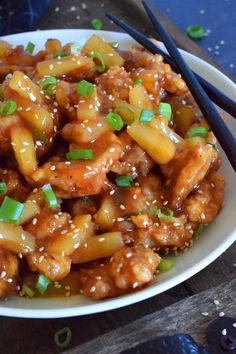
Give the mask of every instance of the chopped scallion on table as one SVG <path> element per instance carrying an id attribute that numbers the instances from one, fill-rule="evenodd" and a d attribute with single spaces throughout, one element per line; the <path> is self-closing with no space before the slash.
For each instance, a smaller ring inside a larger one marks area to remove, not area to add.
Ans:
<path id="1" fill-rule="evenodd" d="M 45 275 L 41 274 L 38 277 L 37 282 L 35 286 L 37 290 L 38 290 L 41 295 L 45 295 L 44 294 L 46 291 L 51 282 Z"/>
<path id="2" fill-rule="evenodd" d="M 75 149 L 77 150 L 72 150 L 70 151 L 66 154 L 67 160 L 71 160 L 70 161 L 82 159 L 88 160 L 92 160 L 94 158 L 93 151 L 92 149 Z"/>
<path id="3" fill-rule="evenodd" d="M 160 115 L 164 117 L 169 121 L 171 121 L 172 117 L 172 112 L 171 105 L 169 103 L 161 102 L 160 102 L 158 107 L 159 113 Z"/>
<path id="4" fill-rule="evenodd" d="M 34 290 L 31 289 L 28 285 L 24 284 L 22 286 L 22 290 L 24 293 L 26 295 L 31 298 L 34 296 Z"/>
<path id="5" fill-rule="evenodd" d="M 153 110 L 143 109 L 140 114 L 139 121 L 142 123 L 147 123 L 151 122 L 154 116 L 154 112 Z"/>
<path id="6" fill-rule="evenodd" d="M 35 44 L 29 41 L 26 47 L 26 51 L 30 53 L 31 54 L 32 54 L 35 48 Z"/>
<path id="7" fill-rule="evenodd" d="M 54 209 L 58 207 L 58 204 L 56 196 L 50 184 L 47 184 L 42 187 L 43 194 L 46 202 L 50 208 Z"/>
<path id="8" fill-rule="evenodd" d="M 16 111 L 17 107 L 16 102 L 13 100 L 9 99 L 3 102 L 2 103 L 0 107 L 0 115 L 5 116 L 13 114 Z"/>
<path id="9" fill-rule="evenodd" d="M 71 329 L 69 327 L 65 327 L 55 333 L 54 336 L 54 340 L 57 346 L 60 347 L 64 348 L 68 346 L 69 345 L 71 341 L 72 335 Z"/>
<path id="10" fill-rule="evenodd" d="M 159 272 L 162 272 L 160 273 L 168 271 L 172 269 L 174 265 L 173 261 L 169 259 L 161 259 L 161 260 L 158 267 Z"/>
<path id="11" fill-rule="evenodd" d="M 132 186 L 133 182 L 133 180 L 131 176 L 127 175 L 125 176 L 120 176 L 115 179 L 116 185 L 119 187 L 128 187 Z"/>
<path id="12" fill-rule="evenodd" d="M 94 29 L 99 30 L 101 30 L 103 25 L 101 20 L 96 18 L 94 18 L 91 22 L 92 25 Z"/>
<path id="13" fill-rule="evenodd" d="M 204 34 L 204 29 L 203 27 L 199 25 L 194 25 L 196 26 L 188 26 L 186 30 L 187 35 L 192 39 L 201 39 L 203 38 L 205 33 Z"/>
<path id="14" fill-rule="evenodd" d="M 90 55 L 93 60 L 95 65 L 95 69 L 99 72 L 104 72 L 106 68 L 104 59 L 102 55 L 99 51 L 92 51 Z"/>
<path id="15" fill-rule="evenodd" d="M 119 131 L 123 128 L 124 124 L 124 123 L 120 115 L 114 112 L 109 112 L 106 117 L 107 120 L 110 125 L 114 130 Z"/>
<path id="16" fill-rule="evenodd" d="M 12 199 L 7 196 L 5 196 L 0 208 L 0 221 L 6 222 L 9 223 L 14 223 L 12 224 L 18 223 L 19 220 L 22 214 L 25 207 L 26 206 L 22 203 L 16 200 Z"/>
<path id="17" fill-rule="evenodd" d="M 187 133 L 187 137 L 190 138 L 198 136 L 204 138 L 208 135 L 209 129 L 207 127 L 201 126 L 197 126 L 199 127 L 192 127 Z"/>
<path id="18" fill-rule="evenodd" d="M 7 186 L 5 182 L 0 182 L 0 196 L 4 195 L 7 191 Z"/>
<path id="19" fill-rule="evenodd" d="M 94 85 L 91 83 L 85 80 L 81 80 L 80 82 L 76 83 L 77 92 L 82 96 L 87 98 L 92 96 L 94 92 Z"/>

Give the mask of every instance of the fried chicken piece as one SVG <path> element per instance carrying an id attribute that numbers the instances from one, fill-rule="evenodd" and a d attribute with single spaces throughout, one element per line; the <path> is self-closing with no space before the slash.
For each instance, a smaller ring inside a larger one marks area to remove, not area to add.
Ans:
<path id="1" fill-rule="evenodd" d="M 0 168 L 0 179 L 1 181 L 6 183 L 7 187 L 7 195 L 12 198 L 17 200 L 23 202 L 25 201 L 31 189 L 26 183 L 21 175 L 16 171 L 12 169 L 8 169 Z M 4 196 L 0 196 L 0 202 L 3 200 Z"/>
<path id="2" fill-rule="evenodd" d="M 50 255 L 46 253 L 38 252 L 32 252 L 31 254 L 27 255 L 27 257 L 26 258 L 29 266 L 32 271 L 36 271 L 43 274 L 52 281 L 55 281 L 60 280 L 64 278 L 69 274 L 71 266 L 71 261 L 70 257 L 66 256 L 58 255 Z"/>
<path id="3" fill-rule="evenodd" d="M 174 209 L 178 209 L 182 204 L 184 200 L 193 189 L 201 182 L 208 172 L 212 164 L 217 156 L 217 152 L 212 146 L 200 144 L 195 144 L 192 148 L 183 150 L 179 152 L 177 152 L 173 159 L 167 164 L 161 166 L 162 171 L 166 179 L 166 185 L 168 189 L 169 193 L 170 204 L 170 208 Z"/>
<path id="4" fill-rule="evenodd" d="M 96 79 L 96 83 L 101 90 L 101 88 L 108 94 L 106 95 L 110 95 L 114 98 L 118 98 L 123 100 L 127 100 L 129 96 L 129 86 L 132 85 L 132 81 L 127 73 L 124 68 L 117 66 L 113 66 L 108 69 L 105 73 L 101 75 Z"/>
<path id="5" fill-rule="evenodd" d="M 218 214 L 222 206 L 224 198 L 224 194 L 225 182 L 223 176 L 217 172 L 213 171 L 200 183 L 198 190 L 192 192 L 189 197 L 185 201 L 183 207 L 184 212 L 187 216 L 190 222 L 205 224 L 209 224 Z"/>
<path id="6" fill-rule="evenodd" d="M 99 299 L 116 296 L 134 289 L 142 287 L 152 281 L 156 270 L 160 261 L 160 257 L 150 249 L 142 246 L 136 246 L 134 247 L 125 247 L 118 251 L 111 257 L 110 262 L 102 266 L 100 265 L 95 265 L 94 267 L 86 269 L 81 269 L 79 277 L 82 291 L 83 294 L 94 299 Z"/>
<path id="7" fill-rule="evenodd" d="M 18 260 L 17 256 L 14 255 L 9 252 L 4 250 L 4 251 L 0 249 L 0 298 L 3 297 L 16 293 L 16 289 L 18 278 Z"/>

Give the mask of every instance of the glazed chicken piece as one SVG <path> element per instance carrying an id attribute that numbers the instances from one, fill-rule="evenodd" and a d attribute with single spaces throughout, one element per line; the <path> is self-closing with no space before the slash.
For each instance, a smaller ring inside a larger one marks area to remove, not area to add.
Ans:
<path id="1" fill-rule="evenodd" d="M 7 187 L 7 195 L 12 198 L 17 200 L 23 202 L 25 201 L 31 189 L 30 188 L 26 183 L 22 176 L 16 171 L 12 169 L 6 169 L 0 168 L 0 179 L 1 181 L 6 183 Z M 3 200 L 4 196 L 4 195 L 0 197 L 0 202 Z"/>
<path id="2" fill-rule="evenodd" d="M 35 236 L 36 240 L 39 241 L 43 241 L 48 238 L 53 236 L 56 232 L 60 231 L 65 227 L 67 226 L 68 222 L 71 218 L 70 214 L 66 213 L 59 212 L 52 209 L 50 209 L 45 206 L 41 209 L 39 214 L 29 223 L 25 225 L 24 224 L 24 229 L 28 232 Z"/>
<path id="3" fill-rule="evenodd" d="M 14 255 L 7 251 L 0 249 L 0 298 L 3 297 L 14 294 L 16 292 L 16 288 L 18 279 L 18 260 L 17 256 Z"/>
<path id="4" fill-rule="evenodd" d="M 122 144 L 122 149 L 123 153 L 120 159 L 116 162 L 112 168 L 112 172 L 122 175 L 131 175 L 133 179 L 137 178 L 139 176 L 147 176 L 150 170 L 154 166 L 154 162 L 150 156 L 137 144 L 135 142 L 126 132 L 120 134 L 119 138 Z"/>
<path id="5" fill-rule="evenodd" d="M 142 246 L 136 246 L 132 248 L 125 247 L 118 251 L 111 257 L 110 262 L 101 267 L 101 265 L 96 265 L 92 268 L 88 269 L 81 269 L 79 278 L 82 290 L 82 293 L 94 299 L 100 299 L 115 296 L 143 286 L 153 280 L 155 272 L 160 261 L 160 257 L 150 249 L 145 248 Z"/>
<path id="6" fill-rule="evenodd" d="M 36 271 L 43 274 L 47 277 L 52 281 L 55 281 L 60 280 L 64 278 L 69 274 L 71 266 L 71 261 L 70 257 L 61 255 L 50 255 L 46 253 L 42 252 L 33 252 L 26 257 L 29 266 L 32 271 Z"/>
<path id="7" fill-rule="evenodd" d="M 47 162 L 32 173 L 31 178 L 39 186 L 49 183 L 56 193 L 58 197 L 66 199 L 91 195 L 99 193 L 103 187 L 103 185 L 106 180 L 106 173 L 108 173 L 113 165 L 119 158 L 121 154 L 121 145 L 118 138 L 113 133 L 107 133 L 103 138 L 105 143 L 102 147 L 98 143 L 98 154 L 92 162 L 76 161 L 71 161 Z"/>
<path id="8" fill-rule="evenodd" d="M 180 208 L 184 200 L 193 189 L 201 182 L 208 172 L 212 164 L 217 156 L 217 152 L 212 146 L 200 144 L 195 144 L 192 148 L 183 150 L 179 152 L 177 152 L 173 159 L 167 164 L 161 166 L 162 171 L 166 179 L 166 185 L 169 191 L 170 204 L 170 208 L 175 209 Z"/>
<path id="9" fill-rule="evenodd" d="M 223 177 L 218 172 L 212 171 L 200 184 L 198 189 L 192 192 L 188 198 L 184 201 L 183 209 L 188 218 L 190 222 L 205 224 L 209 224 L 218 214 L 222 206 L 224 198 L 224 194 L 225 182 Z"/>
<path id="10" fill-rule="evenodd" d="M 127 100 L 129 96 L 129 86 L 132 85 L 132 81 L 127 73 L 124 68 L 117 66 L 113 66 L 108 69 L 105 73 L 99 76 L 96 80 L 96 84 L 98 85 L 99 89 L 103 89 L 107 94 L 112 96 L 112 100 L 114 98 L 118 98 L 123 100 Z"/>

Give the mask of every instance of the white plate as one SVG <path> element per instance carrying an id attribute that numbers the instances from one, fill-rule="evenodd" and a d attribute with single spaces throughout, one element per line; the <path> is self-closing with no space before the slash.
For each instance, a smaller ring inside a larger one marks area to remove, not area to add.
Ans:
<path id="1" fill-rule="evenodd" d="M 161 293 L 173 287 L 189 278 L 204 268 L 222 254 L 236 239 L 236 221 L 235 208 L 236 180 L 235 175 L 224 154 L 223 156 L 222 172 L 226 179 L 226 191 L 224 208 L 216 219 L 203 233 L 188 252 L 178 255 L 174 260 L 175 265 L 173 270 L 159 276 L 156 283 L 142 290 L 129 295 L 126 295 L 111 299 L 100 301 L 92 301 L 80 295 L 67 298 L 43 299 L 36 298 L 32 299 L 17 297 L 13 297 L 0 302 L 0 314 L 6 316 L 36 318 L 50 318 L 65 317 L 97 313 L 129 305 L 151 297 Z M 1 37 L 14 45 L 21 44 L 27 44 L 29 40 L 36 44 L 36 49 L 42 49 L 47 38 L 59 38 L 63 44 L 68 42 L 83 43 L 95 32 L 91 30 L 52 30 L 31 32 Z M 201 75 L 223 91 L 227 95 L 236 101 L 236 85 L 220 72 L 202 60 L 188 53 L 181 51 L 189 64 L 197 73 Z M 126 34 L 113 32 L 97 31 L 96 33 L 109 41 L 120 41 L 120 48 L 130 48 L 135 42 Z M 229 117 L 229 124 L 236 136 L 236 121 Z"/>

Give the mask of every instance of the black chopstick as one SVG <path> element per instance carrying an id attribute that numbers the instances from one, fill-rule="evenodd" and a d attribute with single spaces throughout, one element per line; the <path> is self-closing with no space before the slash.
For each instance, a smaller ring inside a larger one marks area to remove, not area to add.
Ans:
<path id="1" fill-rule="evenodd" d="M 154 54 L 161 54 L 167 63 L 172 67 L 174 71 L 178 72 L 178 69 L 174 61 L 163 51 L 153 43 L 153 42 L 140 32 L 128 25 L 126 23 L 110 13 L 107 13 L 106 16 L 110 19 L 144 47 Z M 221 91 L 215 87 L 209 82 L 196 73 L 194 73 L 200 83 L 208 95 L 214 103 L 227 112 L 236 119 L 236 102 L 227 96 Z"/>
<path id="2" fill-rule="evenodd" d="M 168 51 L 178 67 L 179 71 L 187 84 L 189 89 L 198 105 L 208 122 L 213 132 L 221 145 L 227 156 L 231 164 L 236 172 L 236 140 L 225 123 L 224 122 L 215 107 L 186 63 L 176 46 L 174 42 L 162 25 L 156 16 L 152 11 L 145 1 L 142 1 L 145 9 L 153 25 L 166 47 Z"/>

